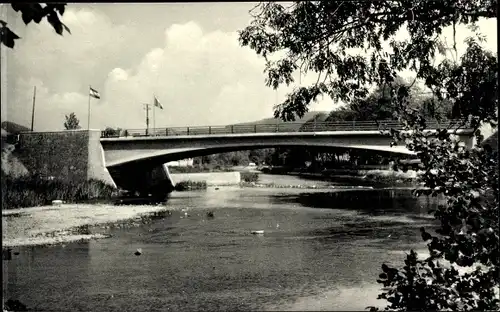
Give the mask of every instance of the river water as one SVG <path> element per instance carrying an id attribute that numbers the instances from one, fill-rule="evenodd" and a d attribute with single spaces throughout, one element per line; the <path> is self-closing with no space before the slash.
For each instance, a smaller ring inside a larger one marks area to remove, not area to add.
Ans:
<path id="1" fill-rule="evenodd" d="M 40 311 L 136 311 L 239 310 L 362 310 L 371 305 L 382 305 L 376 298 L 380 288 L 376 282 L 382 262 L 401 265 L 405 250 L 423 248 L 418 228 L 422 226 L 433 226 L 433 220 L 427 213 L 436 203 L 426 198 L 414 199 L 409 190 L 334 190 L 331 182 L 305 181 L 296 177 L 274 176 L 262 176 L 260 180 L 291 184 L 314 184 L 318 189 L 249 188 L 227 187 L 211 188 L 206 191 L 173 193 L 165 206 L 174 210 L 171 214 L 138 227 L 123 229 L 106 229 L 96 228 L 91 231 L 112 234 L 111 238 L 51 247 L 25 247 L 8 263 L 6 298 L 17 299 L 32 309 Z M 265 230 L 264 235 L 251 235 L 253 230 Z M 133 255 L 137 248 L 142 248 L 142 256 Z M 206 216 L 207 211 L 214 211 L 214 219 Z"/>

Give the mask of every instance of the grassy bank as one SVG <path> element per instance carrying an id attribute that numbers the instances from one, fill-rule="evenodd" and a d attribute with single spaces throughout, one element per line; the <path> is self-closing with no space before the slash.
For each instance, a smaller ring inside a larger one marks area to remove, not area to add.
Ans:
<path id="1" fill-rule="evenodd" d="M 228 172 L 235 171 L 231 169 L 219 166 L 205 165 L 199 165 L 195 166 L 169 166 L 169 172 L 174 174 L 193 173 L 199 173 L 218 172 Z"/>
<path id="2" fill-rule="evenodd" d="M 193 181 L 189 180 L 187 181 L 180 181 L 178 184 L 177 182 L 174 189 L 177 191 L 181 191 L 200 190 L 206 190 L 207 188 L 207 182 L 205 181 Z"/>
<path id="3" fill-rule="evenodd" d="M 2 172 L 1 186 L 2 194 L 1 199 L 2 209 L 8 209 L 30 207 L 40 206 L 50 204 L 52 200 L 62 200 L 68 203 L 73 203 L 96 199 L 109 199 L 117 195 L 118 191 L 114 187 L 97 180 L 91 180 L 83 182 L 77 182 L 54 179 L 43 179 L 32 175 L 28 175 L 19 177 L 13 177 Z"/>
<path id="4" fill-rule="evenodd" d="M 417 172 L 413 171 L 404 172 L 400 171 L 376 170 L 370 170 L 364 175 L 363 179 L 377 183 L 385 184 L 390 185 L 413 185 L 417 183 Z"/>
<path id="5" fill-rule="evenodd" d="M 280 167 L 275 170 L 268 170 L 262 173 L 285 175 L 290 175 L 313 179 L 350 183 L 373 184 L 381 186 L 404 186 L 415 185 L 417 176 L 415 172 L 406 172 L 376 169 L 374 170 L 368 170 L 362 169 L 358 170 L 350 169 L 346 169 L 324 170 L 320 172 L 310 172 L 305 169 L 293 169 Z"/>
<path id="6" fill-rule="evenodd" d="M 372 182 L 377 183 L 391 185 L 411 185 L 416 184 L 416 182 L 415 178 L 411 177 L 402 177 L 395 175 L 390 175 L 386 176 L 380 175 L 368 174 L 363 178 L 365 179 Z"/>

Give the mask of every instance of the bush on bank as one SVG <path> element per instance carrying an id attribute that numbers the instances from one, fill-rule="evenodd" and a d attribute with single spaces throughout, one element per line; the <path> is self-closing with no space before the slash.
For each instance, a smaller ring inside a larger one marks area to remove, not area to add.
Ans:
<path id="1" fill-rule="evenodd" d="M 201 164 L 203 165 L 189 166 L 169 166 L 169 172 L 174 174 L 181 173 L 197 173 L 216 172 L 229 172 L 233 171 L 232 169 L 219 166 L 215 166 L 207 164 Z"/>
<path id="2" fill-rule="evenodd" d="M 259 173 L 251 172 L 242 172 L 240 173 L 241 181 L 244 182 L 250 183 L 253 182 L 257 182 L 259 177 L 258 174 Z"/>
<path id="3" fill-rule="evenodd" d="M 188 180 L 186 181 L 181 181 L 175 185 L 174 189 L 177 191 L 200 190 L 208 189 L 207 188 L 207 182 L 205 181 L 194 181 Z"/>
<path id="4" fill-rule="evenodd" d="M 56 199 L 68 202 L 75 202 L 93 199 L 109 199 L 118 194 L 118 191 L 113 186 L 105 184 L 104 182 L 96 180 L 91 180 L 83 182 L 79 182 L 67 181 L 59 179 L 45 179 L 32 175 L 17 177 L 2 173 L 1 185 L 2 193 L 1 199 L 2 209 L 8 209 L 29 207 L 45 205 Z"/>

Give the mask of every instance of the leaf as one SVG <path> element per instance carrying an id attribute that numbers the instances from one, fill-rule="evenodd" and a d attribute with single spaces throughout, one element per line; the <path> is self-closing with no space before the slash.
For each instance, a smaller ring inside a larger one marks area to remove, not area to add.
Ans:
<path id="1" fill-rule="evenodd" d="M 19 3 L 15 2 L 11 4 L 11 6 L 15 12 L 18 12 L 22 8 L 24 4 L 23 3 Z"/>
<path id="2" fill-rule="evenodd" d="M 18 36 L 7 27 L 6 26 L 0 28 L 0 37 L 1 43 L 10 48 L 13 48 L 15 44 L 15 40 L 20 39 L 20 37 Z"/>
<path id="3" fill-rule="evenodd" d="M 44 11 L 40 3 L 30 3 L 28 4 L 24 4 L 20 5 L 20 9 L 22 13 L 22 18 L 24 22 L 26 25 L 32 21 L 39 23 L 41 20 L 45 15 Z"/>
<path id="4" fill-rule="evenodd" d="M 47 16 L 47 19 L 49 23 L 50 23 L 56 32 L 57 34 L 62 35 L 63 31 L 63 25 L 58 16 L 57 13 L 53 12 Z"/>
<path id="5" fill-rule="evenodd" d="M 64 15 L 65 9 L 66 4 L 62 3 L 63 4 L 53 4 L 55 8 L 59 13 L 62 17 L 63 13 Z"/>
<path id="6" fill-rule="evenodd" d="M 61 23 L 65 30 L 70 34 L 71 34 L 71 32 L 69 28 L 63 23 Z"/>
<path id="7" fill-rule="evenodd" d="M 22 13 L 22 18 L 23 22 L 27 25 L 28 24 L 33 20 L 33 15 L 34 17 L 33 11 L 29 10 L 26 11 Z"/>

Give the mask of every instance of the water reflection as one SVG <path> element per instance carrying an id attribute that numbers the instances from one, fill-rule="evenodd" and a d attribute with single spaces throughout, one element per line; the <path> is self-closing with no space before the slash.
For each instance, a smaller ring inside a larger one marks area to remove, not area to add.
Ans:
<path id="1" fill-rule="evenodd" d="M 396 189 L 372 190 L 366 189 L 364 190 L 330 191 L 329 192 L 315 193 L 304 192 L 295 196 L 282 195 L 272 196 L 276 203 L 299 203 L 306 207 L 329 208 L 355 210 L 365 214 L 373 215 L 406 214 L 426 216 L 443 201 L 434 197 L 417 197 L 413 196 L 411 190 L 403 189 Z"/>

